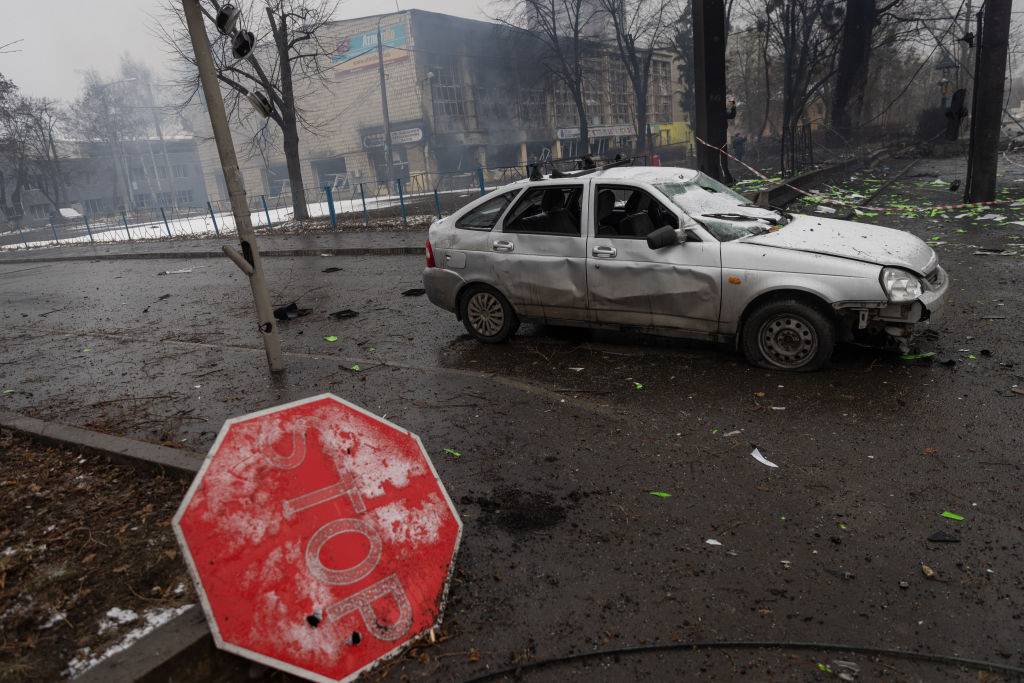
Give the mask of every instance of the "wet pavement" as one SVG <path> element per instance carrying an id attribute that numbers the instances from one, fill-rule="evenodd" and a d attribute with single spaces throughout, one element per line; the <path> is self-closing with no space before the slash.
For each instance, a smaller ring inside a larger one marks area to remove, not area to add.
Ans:
<path id="1" fill-rule="evenodd" d="M 279 255 L 264 260 L 274 305 L 296 304 L 311 313 L 280 325 L 288 369 L 269 377 L 245 278 L 229 261 L 198 256 L 220 249 L 207 240 L 145 244 L 160 260 L 124 257 L 135 244 L 0 253 L 2 315 L 1 406 L 22 414 L 206 452 L 224 419 L 318 393 L 334 393 L 419 434 L 466 524 L 441 642 L 395 664 L 384 680 L 428 676 L 452 680 L 542 659 L 630 646 L 728 640 L 810 642 L 893 648 L 1024 667 L 1024 585 L 1018 573 L 1024 554 L 1024 432 L 1024 258 L 974 254 L 1022 242 L 1024 207 L 1001 206 L 1001 221 L 970 216 L 871 217 L 930 239 L 953 280 L 945 314 L 913 351 L 936 355 L 909 361 L 881 351 L 842 346 L 821 373 L 787 374 L 752 368 L 733 349 L 642 336 L 524 325 L 510 344 L 487 346 L 472 341 L 454 317 L 403 291 L 420 286 L 422 255 Z M 813 680 L 834 660 L 854 660 L 863 680 L 979 680 L 976 670 L 944 664 L 821 649 L 660 651 L 555 664 L 535 670 L 530 680 L 714 679 Z M 960 196 L 927 183 L 962 176 L 959 162 L 920 160 L 872 203 L 950 204 Z M 423 232 L 289 236 L 261 243 L 262 251 L 312 253 L 317 249 L 421 247 Z M 1008 165 L 1001 180 L 1017 197 L 1024 197 L 1023 169 Z M 353 309 L 358 316 L 336 321 L 329 313 Z M 777 469 L 751 458 L 754 447 Z"/>

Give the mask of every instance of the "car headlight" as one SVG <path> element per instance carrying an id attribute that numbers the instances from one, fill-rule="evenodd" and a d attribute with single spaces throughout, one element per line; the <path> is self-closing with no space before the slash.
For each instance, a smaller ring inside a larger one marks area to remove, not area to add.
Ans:
<path id="1" fill-rule="evenodd" d="M 907 271 L 897 268 L 887 267 L 882 269 L 880 281 L 887 298 L 894 303 L 904 303 L 914 301 L 924 292 L 920 279 L 915 275 Z"/>

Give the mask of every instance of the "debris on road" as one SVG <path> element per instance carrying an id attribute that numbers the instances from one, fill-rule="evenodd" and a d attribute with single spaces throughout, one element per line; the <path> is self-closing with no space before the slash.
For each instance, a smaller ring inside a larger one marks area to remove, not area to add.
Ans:
<path id="1" fill-rule="evenodd" d="M 406 290 L 401 293 L 402 296 L 420 296 L 425 294 L 425 288 L 412 288 L 407 290 Z"/>
<path id="2" fill-rule="evenodd" d="M 288 305 L 279 307 L 273 310 L 273 314 L 276 319 L 284 321 L 293 319 L 307 315 L 311 312 L 312 309 L 300 309 L 294 301 Z"/>
<path id="3" fill-rule="evenodd" d="M 187 269 L 169 270 L 158 272 L 158 275 L 181 274 L 185 274 L 190 273 L 194 270 L 191 268 L 185 268 Z"/>
<path id="4" fill-rule="evenodd" d="M 964 517 L 949 511 L 943 511 L 940 516 L 947 518 L 960 521 L 964 520 Z"/>
<path id="5" fill-rule="evenodd" d="M 715 546 L 722 546 L 721 542 L 715 539 L 708 539 L 704 542 L 708 545 Z"/>
<path id="6" fill-rule="evenodd" d="M 338 337 L 333 335 L 329 335 L 331 336 L 326 336 L 325 335 L 324 340 L 330 342 L 334 342 L 338 341 Z"/>
<path id="7" fill-rule="evenodd" d="M 650 494 L 658 497 L 665 498 L 671 497 L 672 494 L 666 493 L 667 492 L 653 491 L 649 491 Z"/>
<path id="8" fill-rule="evenodd" d="M 769 467 L 776 468 L 778 467 L 778 465 L 766 459 L 760 452 L 758 448 L 755 448 L 751 454 L 752 457 L 759 462 Z"/>
<path id="9" fill-rule="evenodd" d="M 323 273 L 330 273 L 342 271 L 343 269 L 339 267 L 329 267 L 321 271 Z"/>
<path id="10" fill-rule="evenodd" d="M 933 569 L 927 565 L 922 564 L 921 567 L 922 573 L 926 578 L 931 579 L 937 579 L 937 574 Z"/>
<path id="11" fill-rule="evenodd" d="M 350 309 L 345 309 L 329 314 L 329 317 L 336 319 L 341 319 L 350 318 L 354 317 L 358 315 L 357 311 Z"/>

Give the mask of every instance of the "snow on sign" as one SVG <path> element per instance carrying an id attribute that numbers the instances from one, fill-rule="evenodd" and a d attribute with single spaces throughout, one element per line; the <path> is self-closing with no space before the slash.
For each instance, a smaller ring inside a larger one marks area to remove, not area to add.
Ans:
<path id="1" fill-rule="evenodd" d="M 403 646 L 439 622 L 462 524 L 417 436 L 332 395 L 326 394 L 226 421 L 173 522 L 218 647 L 314 681 L 348 681 L 380 659 L 397 654 Z"/>

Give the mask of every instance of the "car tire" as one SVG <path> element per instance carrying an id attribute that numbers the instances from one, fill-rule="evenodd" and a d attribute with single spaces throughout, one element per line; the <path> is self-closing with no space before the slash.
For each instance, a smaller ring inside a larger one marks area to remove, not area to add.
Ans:
<path id="1" fill-rule="evenodd" d="M 519 319 L 508 300 L 498 291 L 488 286 L 476 284 L 467 288 L 460 298 L 460 316 L 465 327 L 471 336 L 483 343 L 500 343 L 505 341 L 515 333 L 519 326 Z"/>
<path id="2" fill-rule="evenodd" d="M 743 326 L 741 344 L 748 361 L 760 367 L 778 370 L 807 372 L 819 369 L 829 360 L 835 345 L 835 327 L 833 322 L 817 308 L 797 299 L 788 298 L 773 300 L 757 308 L 749 317 Z"/>

